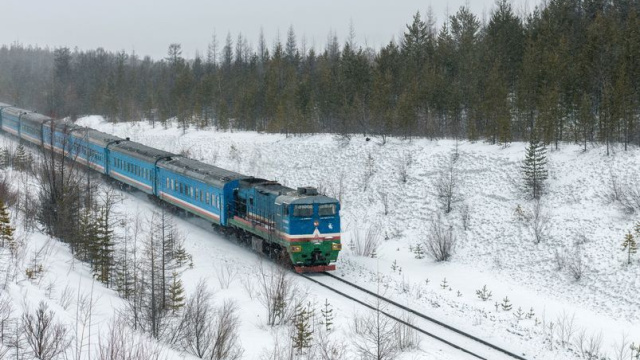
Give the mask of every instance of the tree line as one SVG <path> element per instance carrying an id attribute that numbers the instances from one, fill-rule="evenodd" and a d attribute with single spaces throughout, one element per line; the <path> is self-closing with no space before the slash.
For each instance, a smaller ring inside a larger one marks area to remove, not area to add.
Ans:
<path id="1" fill-rule="evenodd" d="M 591 142 L 634 144 L 640 143 L 637 126 L 640 107 L 640 0 L 548 0 L 524 16 L 516 13 L 508 0 L 499 0 L 485 21 L 463 6 L 438 27 L 433 12 L 415 13 L 401 37 L 376 50 L 356 43 L 354 28 L 342 44 L 332 32 L 322 52 L 307 46 L 290 27 L 284 39 L 276 38 L 270 46 L 262 33 L 255 49 L 241 33 L 234 39 L 229 33 L 222 42 L 214 34 L 205 56 L 196 55 L 194 59 L 183 59 L 180 44 L 170 44 L 166 58 L 156 61 L 123 52 L 112 53 L 101 49 L 87 51 L 25 47 L 18 44 L 0 47 L 0 96 L 7 101 L 30 106 L 56 118 L 97 112 L 114 121 L 146 120 L 163 122 L 176 117 L 183 128 L 210 126 L 291 134 L 320 132 L 385 136 L 484 139 L 497 145 L 530 138 L 534 133 L 547 145 L 569 140 L 586 145 Z"/>

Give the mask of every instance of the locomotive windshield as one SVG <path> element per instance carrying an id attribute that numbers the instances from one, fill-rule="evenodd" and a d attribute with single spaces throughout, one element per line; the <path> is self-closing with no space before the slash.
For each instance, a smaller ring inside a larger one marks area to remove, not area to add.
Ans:
<path id="1" fill-rule="evenodd" d="M 295 205 L 294 208 L 293 215 L 297 217 L 311 217 L 313 214 L 313 205 Z"/>
<path id="2" fill-rule="evenodd" d="M 319 216 L 331 216 L 336 214 L 336 205 L 334 204 L 321 204 L 323 205 L 319 205 Z"/>

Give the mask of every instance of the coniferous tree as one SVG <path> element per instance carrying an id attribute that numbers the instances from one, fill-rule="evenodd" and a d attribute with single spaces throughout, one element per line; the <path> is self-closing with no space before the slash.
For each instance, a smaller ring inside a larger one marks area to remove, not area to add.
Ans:
<path id="1" fill-rule="evenodd" d="M 321 308 L 321 313 L 323 321 L 323 323 L 327 332 L 331 331 L 333 328 L 333 319 L 334 321 L 333 309 L 331 305 L 328 301 L 328 299 L 325 299 L 325 303 L 322 309 Z"/>
<path id="2" fill-rule="evenodd" d="M 525 184 L 527 189 L 534 199 L 539 199 L 541 196 L 544 189 L 544 183 L 548 176 L 548 172 L 546 168 L 547 162 L 545 146 L 538 140 L 536 136 L 533 136 L 526 149 L 525 159 L 522 168 Z"/>
<path id="3" fill-rule="evenodd" d="M 627 252 L 628 258 L 628 264 L 631 264 L 631 255 L 637 253 L 637 244 L 631 232 L 628 232 L 625 236 L 624 242 L 623 242 L 622 246 L 623 246 L 622 250 Z"/>
<path id="4" fill-rule="evenodd" d="M 16 149 L 13 164 L 14 167 L 19 170 L 25 170 L 28 168 L 29 164 L 28 156 L 24 147 L 22 144 L 19 144 Z"/>
<path id="5" fill-rule="evenodd" d="M 114 248 L 113 231 L 110 225 L 109 213 L 103 205 L 100 209 L 97 215 L 96 234 L 96 252 L 94 262 L 94 271 L 96 276 L 99 281 L 107 285 L 111 285 L 114 262 Z"/>
<path id="6" fill-rule="evenodd" d="M 95 215 L 91 207 L 87 206 L 79 215 L 78 228 L 79 237 L 72 243 L 72 248 L 76 252 L 76 256 L 81 260 L 88 261 L 93 264 L 93 260 L 97 257 L 98 247 L 98 227 Z M 96 274 L 94 267 L 94 274 Z"/>
<path id="7" fill-rule="evenodd" d="M 296 349 L 298 355 L 302 355 L 307 348 L 311 347 L 311 343 L 313 338 L 312 318 L 311 305 L 305 306 L 301 304 L 297 304 L 295 310 L 293 322 L 294 332 L 292 340 L 294 349 Z"/>
<path id="8" fill-rule="evenodd" d="M 174 270 L 171 277 L 171 284 L 168 291 L 168 309 L 175 315 L 180 309 L 184 307 L 185 303 L 185 297 L 183 285 L 178 273 Z"/>
<path id="9" fill-rule="evenodd" d="M 10 154 L 8 148 L 4 147 L 0 150 L 0 168 L 6 168 L 10 166 L 11 164 L 11 159 Z"/>
<path id="10" fill-rule="evenodd" d="M 17 249 L 14 237 L 14 229 L 11 225 L 11 223 L 8 211 L 4 203 L 0 198 L 0 247 L 8 247 L 14 256 Z"/>

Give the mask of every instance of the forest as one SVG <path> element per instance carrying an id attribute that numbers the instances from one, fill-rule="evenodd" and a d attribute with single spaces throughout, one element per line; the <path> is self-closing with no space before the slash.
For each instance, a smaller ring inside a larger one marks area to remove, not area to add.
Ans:
<path id="1" fill-rule="evenodd" d="M 386 136 L 470 139 L 503 145 L 536 137 L 551 145 L 565 140 L 582 144 L 599 143 L 640 144 L 638 124 L 640 113 L 640 0 L 547 0 L 527 14 L 518 14 L 508 0 L 498 0 L 490 13 L 482 18 L 463 6 L 439 24 L 432 12 L 409 14 L 404 34 L 378 50 L 356 43 L 356 29 L 351 25 L 351 33 L 341 42 L 335 33 L 329 33 L 324 50 L 310 48 L 291 26 L 283 39 L 266 40 L 262 34 L 254 48 L 243 33 L 220 40 L 214 33 L 205 55 L 185 60 L 179 43 L 169 44 L 166 59 L 155 60 L 132 53 L 30 46 L 17 43 L 0 47 L 0 99 L 58 118 L 100 113 L 113 122 L 145 120 L 161 124 L 176 118 L 182 128 L 213 126 L 222 130 L 233 129 L 292 134 L 329 133 L 344 135 Z"/>

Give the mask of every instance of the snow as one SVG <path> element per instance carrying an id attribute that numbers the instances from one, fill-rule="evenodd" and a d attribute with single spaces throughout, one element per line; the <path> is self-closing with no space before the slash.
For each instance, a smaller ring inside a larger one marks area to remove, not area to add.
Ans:
<path id="1" fill-rule="evenodd" d="M 526 143 L 514 143 L 504 147 L 477 142 L 417 139 L 410 141 L 389 137 L 384 145 L 380 139 L 346 138 L 329 135 L 311 135 L 288 137 L 283 135 L 187 129 L 186 134 L 173 123 L 166 128 L 144 122 L 112 124 L 95 115 L 80 119 L 78 123 L 165 150 L 185 154 L 195 159 L 241 173 L 276 180 L 288 186 L 318 186 L 322 192 L 341 199 L 344 249 L 341 253 L 335 274 L 374 291 L 380 286 L 384 294 L 405 305 L 532 359 L 579 359 L 575 341 L 582 330 L 588 337 L 603 334 L 602 351 L 613 357 L 613 351 L 626 334 L 628 341 L 640 342 L 640 262 L 637 255 L 629 267 L 621 246 L 624 235 L 639 219 L 610 198 L 612 175 L 623 185 L 634 186 L 640 163 L 640 150 L 632 146 L 627 152 L 617 147 L 610 157 L 603 146 L 590 146 L 585 153 L 578 145 L 560 144 L 559 150 L 549 149 L 549 188 L 543 199 L 542 208 L 549 220 L 547 236 L 536 245 L 527 220 L 516 215 L 518 205 L 530 216 L 534 204 L 522 192 L 520 172 Z M 194 267 L 183 274 L 186 293 L 191 293 L 202 278 L 214 290 L 216 303 L 232 298 L 240 308 L 241 337 L 246 359 L 256 359 L 274 344 L 273 330 L 264 324 L 266 314 L 261 304 L 245 289 L 255 287 L 256 271 L 261 261 L 257 255 L 210 230 L 208 224 L 196 218 L 176 218 L 177 227 L 186 235 L 185 249 L 193 255 Z M 19 305 L 25 297 L 33 307 L 42 299 L 54 308 L 60 319 L 74 324 L 75 309 L 56 306 L 57 296 L 46 296 L 44 283 L 54 281 L 57 295 L 67 285 L 80 292 L 94 291 L 98 302 L 94 323 L 103 327 L 123 303 L 114 292 L 92 281 L 87 267 L 74 261 L 66 247 L 54 241 L 45 276 L 37 285 L 25 280 L 11 285 L 7 292 Z M 454 228 L 459 242 L 450 262 L 438 263 L 427 257 L 418 260 L 410 250 L 428 234 L 430 222 L 440 207 L 433 182 L 444 169 L 456 148 L 460 156 L 455 164 L 460 182 L 460 200 L 444 220 Z M 352 336 L 349 325 L 355 313 L 364 313 L 361 307 L 301 278 L 297 280 L 317 305 L 329 299 L 336 312 L 335 336 L 349 343 Z M 354 228 L 364 231 L 372 225 L 380 229 L 382 240 L 375 259 L 351 255 L 348 245 Z M 148 217 L 156 207 L 142 194 L 124 192 L 117 210 L 122 217 Z M 461 353 L 424 337 L 420 351 L 402 354 L 401 359 L 461 359 Z M 576 282 L 566 268 L 558 270 L 555 252 L 565 253 L 569 262 L 578 248 L 586 266 L 584 276 Z M 557 331 L 561 322 L 567 323 L 575 317 L 572 344 L 561 345 Z M 222 287 L 217 278 L 223 266 L 238 272 L 228 289 Z M 494 296 L 484 303 L 474 293 L 485 284 Z M 48 240 L 38 232 L 27 235 L 33 249 Z M 513 314 L 520 307 L 526 314 L 533 307 L 535 318 L 517 320 Z M 507 296 L 514 308 L 508 312 L 494 308 Z M 470 209 L 468 230 L 462 227 L 463 207 Z M 401 181 L 401 162 L 406 163 L 407 182 Z M 171 359 L 189 356 L 166 349 Z M 548 335 L 551 322 L 555 323 L 553 336 Z M 384 196 L 390 206 L 385 216 Z M 446 277 L 447 288 L 441 286 Z"/>

